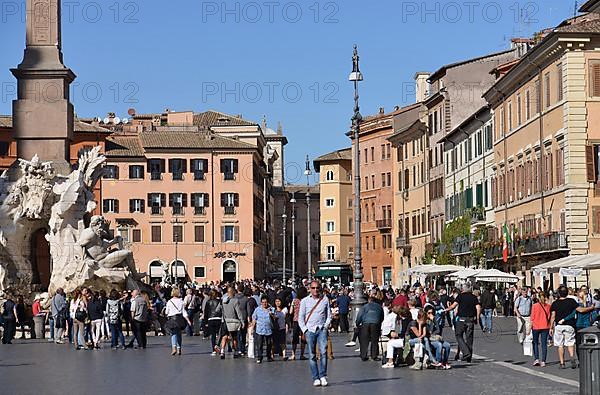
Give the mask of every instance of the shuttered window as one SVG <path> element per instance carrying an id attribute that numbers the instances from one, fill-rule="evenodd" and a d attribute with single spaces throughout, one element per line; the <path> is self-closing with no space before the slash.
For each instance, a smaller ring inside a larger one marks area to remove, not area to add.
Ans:
<path id="1" fill-rule="evenodd" d="M 596 182 L 596 173 L 595 168 L 596 168 L 594 152 L 594 146 L 592 145 L 587 145 L 586 148 L 586 165 L 587 177 L 587 181 L 591 183 Z"/>
<path id="2" fill-rule="evenodd" d="M 590 95 L 593 97 L 600 97 L 600 61 L 594 61 L 590 63 L 590 73 L 589 77 L 590 89 Z"/>
<path id="3" fill-rule="evenodd" d="M 564 158 L 564 148 L 560 147 L 557 151 L 556 149 L 556 162 L 555 160 L 556 168 L 556 174 L 557 186 L 561 186 L 565 183 L 565 179 Z"/>
<path id="4" fill-rule="evenodd" d="M 558 64 L 557 67 L 557 99 L 559 102 L 563 100 L 563 73 L 562 64 Z"/>
<path id="5" fill-rule="evenodd" d="M 141 230 L 139 229 L 133 229 L 132 234 L 132 238 L 134 243 L 138 243 L 141 242 Z"/>
<path id="6" fill-rule="evenodd" d="M 161 226 L 155 225 L 151 227 L 151 239 L 153 243 L 160 243 L 161 241 Z"/>

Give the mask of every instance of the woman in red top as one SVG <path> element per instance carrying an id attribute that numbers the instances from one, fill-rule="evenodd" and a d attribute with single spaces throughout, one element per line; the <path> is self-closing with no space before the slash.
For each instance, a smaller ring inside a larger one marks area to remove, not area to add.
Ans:
<path id="1" fill-rule="evenodd" d="M 549 334 L 551 313 L 550 312 L 550 305 L 546 301 L 546 296 L 544 292 L 540 292 L 538 295 L 538 301 L 532 305 L 531 314 L 530 318 L 531 322 L 533 339 L 534 366 L 539 366 L 544 367 L 546 363 L 548 338 Z M 539 341 L 541 341 L 542 359 L 539 358 Z"/>

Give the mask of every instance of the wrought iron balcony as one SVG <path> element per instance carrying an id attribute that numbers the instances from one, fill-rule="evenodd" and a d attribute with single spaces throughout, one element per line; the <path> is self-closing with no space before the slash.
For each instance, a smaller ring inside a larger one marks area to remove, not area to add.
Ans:
<path id="1" fill-rule="evenodd" d="M 225 172 L 224 175 L 224 180 L 228 180 L 227 181 L 231 180 L 235 180 L 235 173 L 231 172 Z"/>
<path id="2" fill-rule="evenodd" d="M 396 240 L 396 248 L 399 249 L 405 248 L 410 246 L 410 244 L 408 240 L 404 237 L 397 237 Z"/>
<path id="3" fill-rule="evenodd" d="M 468 236 L 470 237 L 460 237 L 453 241 L 451 249 L 453 255 L 459 255 L 469 253 L 471 250 L 472 241 L 472 237 Z"/>
<path id="4" fill-rule="evenodd" d="M 160 172 L 151 172 L 150 175 L 151 175 L 150 179 L 153 180 L 162 180 L 162 173 Z"/>
<path id="5" fill-rule="evenodd" d="M 389 219 L 386 219 L 376 220 L 376 227 L 380 230 L 387 230 L 392 228 L 392 220 L 388 218 Z"/>
<path id="6" fill-rule="evenodd" d="M 202 171 L 194 171 L 194 180 L 205 180 L 205 173 Z"/>
<path id="7" fill-rule="evenodd" d="M 515 257 L 519 255 L 533 255 L 568 249 L 568 245 L 565 232 L 554 231 L 539 235 L 532 235 L 516 236 L 508 246 L 509 253 L 509 257 Z M 503 246 L 501 239 L 496 241 L 486 242 L 486 259 L 491 260 L 499 259 L 502 255 Z"/>
<path id="8" fill-rule="evenodd" d="M 162 215 L 162 207 L 158 206 L 151 206 L 151 214 L 154 215 Z"/>
<path id="9" fill-rule="evenodd" d="M 225 207 L 224 208 L 224 214 L 227 215 L 235 215 L 236 211 L 234 206 L 227 206 Z"/>
<path id="10" fill-rule="evenodd" d="M 194 207 L 194 214 L 197 215 L 205 215 L 206 212 L 205 207 L 201 207 L 197 206 L 198 207 Z"/>

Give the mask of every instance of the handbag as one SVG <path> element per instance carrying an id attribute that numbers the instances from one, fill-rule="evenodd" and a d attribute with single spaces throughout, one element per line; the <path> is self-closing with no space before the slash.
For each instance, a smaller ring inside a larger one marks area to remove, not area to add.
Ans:
<path id="1" fill-rule="evenodd" d="M 183 313 L 181 309 L 181 312 L 173 316 L 169 317 L 169 320 L 167 324 L 167 328 L 170 330 L 177 329 L 182 330 L 186 328 L 187 324 L 187 322 L 183 316 Z M 176 308 L 174 304 L 171 300 L 170 303 L 172 303 L 173 307 Z"/>
<path id="2" fill-rule="evenodd" d="M 75 319 L 80 322 L 84 323 L 86 321 L 87 317 L 87 313 L 85 310 L 78 308 L 75 313 Z"/>
<path id="3" fill-rule="evenodd" d="M 241 328 L 241 321 L 237 319 L 233 318 L 225 318 L 225 323 L 228 332 L 236 332 L 240 330 Z"/>

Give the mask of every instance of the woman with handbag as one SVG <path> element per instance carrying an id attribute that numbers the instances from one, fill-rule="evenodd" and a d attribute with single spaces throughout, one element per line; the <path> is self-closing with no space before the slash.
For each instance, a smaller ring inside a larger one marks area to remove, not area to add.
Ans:
<path id="1" fill-rule="evenodd" d="M 222 305 L 216 290 L 210 290 L 208 298 L 203 311 L 203 320 L 207 326 L 206 334 L 210 337 L 212 356 L 216 356 L 220 351 L 218 344 L 218 337 L 222 319 Z"/>
<path id="2" fill-rule="evenodd" d="M 533 366 L 546 366 L 547 347 L 550 327 L 551 307 L 546 300 L 546 296 L 544 292 L 540 292 L 538 295 L 538 301 L 532 305 L 530 318 L 531 322 L 533 340 L 532 340 L 534 359 Z M 540 361 L 539 344 L 541 344 L 541 359 Z"/>
<path id="3" fill-rule="evenodd" d="M 182 341 L 182 332 L 186 327 L 187 325 L 191 325 L 184 303 L 180 296 L 181 296 L 179 288 L 174 288 L 172 291 L 172 298 L 166 303 L 165 314 L 167 317 L 167 322 L 166 326 L 171 334 L 171 340 L 172 350 L 171 355 L 181 355 Z"/>

